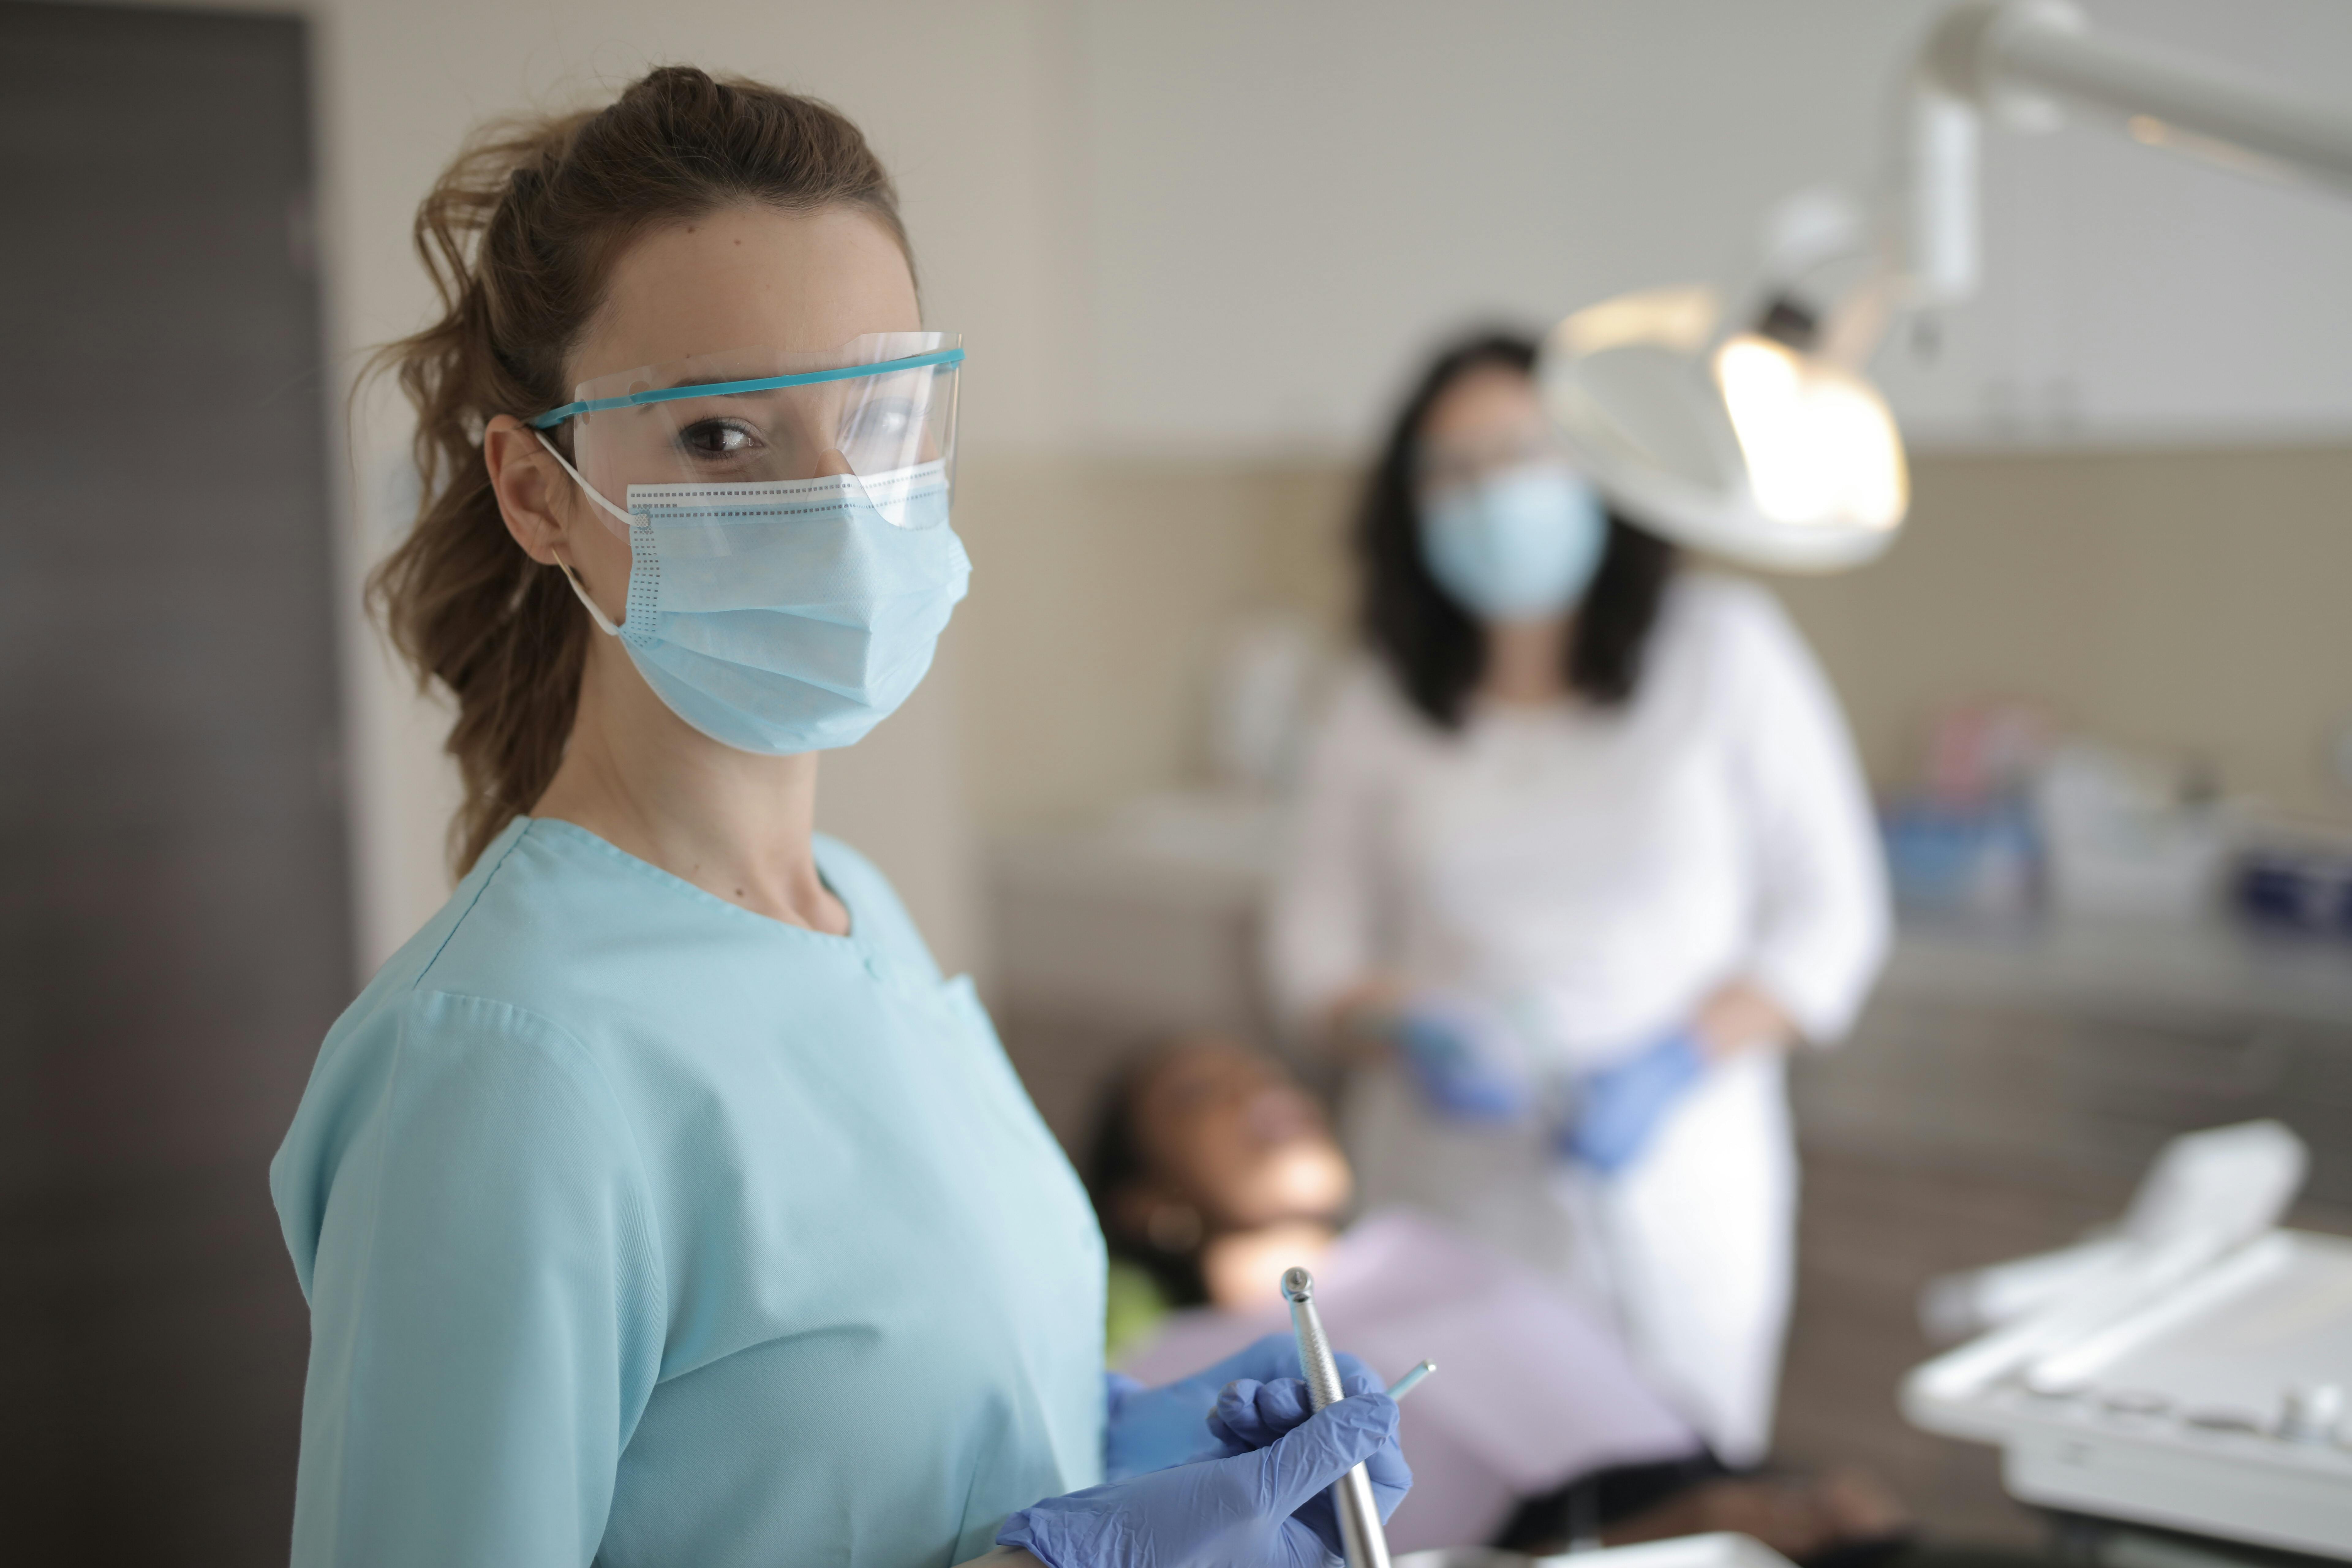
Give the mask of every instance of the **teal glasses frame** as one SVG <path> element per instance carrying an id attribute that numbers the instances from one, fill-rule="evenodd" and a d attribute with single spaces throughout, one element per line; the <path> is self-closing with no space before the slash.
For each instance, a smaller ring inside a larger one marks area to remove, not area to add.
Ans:
<path id="1" fill-rule="evenodd" d="M 580 415 L 689 398 L 744 394 L 866 377 L 919 369 L 959 364 L 965 359 L 965 351 L 960 347 L 884 362 L 765 378 L 645 390 L 614 397 L 574 401 L 526 420 L 529 427 L 543 431 Z"/>

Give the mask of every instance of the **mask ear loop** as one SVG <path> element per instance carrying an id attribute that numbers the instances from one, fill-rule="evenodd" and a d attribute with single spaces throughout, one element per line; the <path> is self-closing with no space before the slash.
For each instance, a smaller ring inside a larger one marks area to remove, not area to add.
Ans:
<path id="1" fill-rule="evenodd" d="M 586 593 L 572 564 L 559 555 L 555 560 L 555 563 L 562 573 L 572 590 L 599 629 L 608 636 L 618 637 L 621 630 L 601 609 Z"/>
<path id="2" fill-rule="evenodd" d="M 543 447 L 590 499 L 633 530 L 639 525 L 638 519 L 614 505 L 584 479 L 551 444 L 542 431 L 533 431 Z M 572 563 L 558 555 L 554 561 L 576 595 L 600 630 L 609 636 L 618 637 L 621 629 L 601 609 L 586 593 Z"/>

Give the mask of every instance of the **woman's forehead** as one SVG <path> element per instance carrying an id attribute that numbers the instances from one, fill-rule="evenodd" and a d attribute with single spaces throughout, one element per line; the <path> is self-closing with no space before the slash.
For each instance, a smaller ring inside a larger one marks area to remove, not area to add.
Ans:
<path id="1" fill-rule="evenodd" d="M 895 237 L 875 216 L 845 206 L 797 214 L 762 205 L 743 205 L 657 228 L 632 241 L 614 262 L 604 300 L 573 356 L 573 384 L 647 366 L 752 346 L 793 353 L 828 352 L 866 333 L 920 330 L 919 312 L 910 270 Z"/>
<path id="2" fill-rule="evenodd" d="M 1423 438 L 1442 440 L 1454 436 L 1474 435 L 1494 427 L 1541 425 L 1544 416 L 1531 377 L 1513 367 L 1505 365 L 1482 365 L 1465 373 L 1447 386 L 1430 407 L 1423 430 Z"/>
<path id="3" fill-rule="evenodd" d="M 1146 1103 L 1194 1092 L 1265 1081 L 1276 1076 L 1269 1064 L 1239 1046 L 1221 1041 L 1196 1041 L 1171 1048 L 1150 1068 L 1140 1092 Z"/>

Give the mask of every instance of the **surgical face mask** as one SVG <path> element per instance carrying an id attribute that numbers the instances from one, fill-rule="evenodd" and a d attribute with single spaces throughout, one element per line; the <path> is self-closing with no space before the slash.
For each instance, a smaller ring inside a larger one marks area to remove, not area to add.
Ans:
<path id="1" fill-rule="evenodd" d="M 1607 515 L 1598 494 L 1571 470 L 1555 461 L 1538 460 L 1491 472 L 1475 479 L 1449 485 L 1424 500 L 1419 539 L 1423 561 L 1443 589 L 1465 610 L 1486 621 L 1539 619 L 1564 613 L 1581 597 L 1600 563 L 1607 541 Z"/>
<path id="2" fill-rule="evenodd" d="M 562 567 L 601 630 L 618 638 L 648 684 L 671 710 L 703 734 L 746 752 L 782 754 L 844 747 L 859 740 L 909 696 L 929 668 L 937 639 L 966 590 L 971 563 L 948 521 L 949 488 L 942 463 L 927 462 L 890 474 L 757 482 L 628 485 L 625 512 L 597 492 L 550 443 L 549 448 L 592 500 L 624 523 L 633 559 L 624 620 L 616 626 L 588 597 L 568 563 Z"/>
<path id="3" fill-rule="evenodd" d="M 937 638 L 965 590 L 970 562 L 948 525 L 961 348 L 951 333 L 870 333 L 827 351 L 736 348 L 608 374 L 579 384 L 572 401 L 527 421 L 538 432 L 569 429 L 572 459 L 548 447 L 629 543 L 633 561 L 625 612 L 617 627 L 587 598 L 568 562 L 563 567 L 600 628 L 619 638 L 643 677 L 673 710 L 706 735 L 745 751 L 778 755 L 844 746 L 860 739 L 907 698 L 929 668 Z"/>

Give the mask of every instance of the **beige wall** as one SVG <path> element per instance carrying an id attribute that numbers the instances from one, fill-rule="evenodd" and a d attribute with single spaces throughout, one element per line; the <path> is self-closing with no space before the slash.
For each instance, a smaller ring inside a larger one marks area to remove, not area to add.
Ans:
<path id="1" fill-rule="evenodd" d="M 1347 475 L 1329 466 L 1040 458 L 965 463 L 959 476 L 958 519 L 975 563 L 971 596 L 957 615 L 967 762 L 977 818 L 988 828 L 1085 817 L 1133 795 L 1200 776 L 1207 677 L 1221 632 L 1252 611 L 1278 606 L 1336 613 L 1344 584 L 1334 531 Z"/>
<path id="2" fill-rule="evenodd" d="M 2285 810 L 2352 823 L 2352 790 L 2329 767 L 2332 741 L 2352 723 L 2352 447 L 2310 448 L 1931 457 L 1916 462 L 1915 510 L 1905 541 L 1882 563 L 1848 577 L 1785 584 L 1781 590 L 1836 679 L 1875 777 L 1894 779 L 1913 765 L 1923 717 L 1939 704 L 1986 693 L 2038 699 L 2095 736 L 2163 755 L 2210 759 L 2230 790 L 2254 793 Z"/>
<path id="3" fill-rule="evenodd" d="M 1871 773 L 1883 785 L 1909 774 L 1925 718 L 1942 703 L 1987 694 L 2039 700 L 2089 733 L 2123 744 L 2210 760 L 2227 784 L 2300 813 L 2352 824 L 2352 791 L 2328 771 L 2330 741 L 2352 721 L 2352 447 L 2291 449 L 1927 456 L 1916 461 L 1916 506 L 1906 537 L 1880 564 L 1840 577 L 1776 583 L 1843 694 Z M 1107 461 L 973 468 L 964 506 L 978 572 L 959 634 L 970 771 L 981 823 L 990 828 L 1094 815 L 1129 795 L 1200 777 L 1202 696 L 1218 629 L 1267 605 L 1299 608 L 1340 633 L 1349 583 L 1340 536 L 1353 476 L 1335 465 L 1218 465 Z"/>

